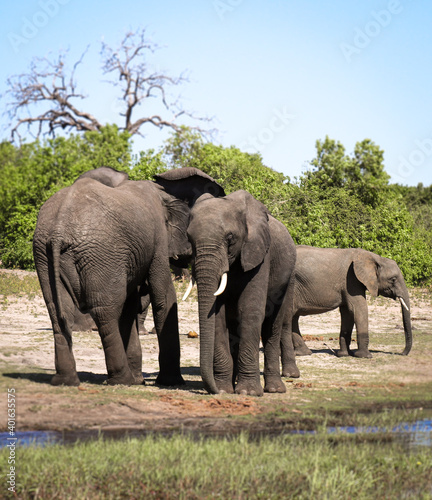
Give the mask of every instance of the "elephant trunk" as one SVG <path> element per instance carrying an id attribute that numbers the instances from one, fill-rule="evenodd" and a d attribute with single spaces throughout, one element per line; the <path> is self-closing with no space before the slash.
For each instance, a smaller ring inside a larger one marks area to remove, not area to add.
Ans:
<path id="1" fill-rule="evenodd" d="M 200 336 L 200 367 L 202 379 L 207 391 L 215 394 L 219 393 L 214 377 L 215 325 L 215 312 L 217 298 L 214 295 L 218 288 L 220 279 L 225 269 L 221 269 L 221 259 L 214 259 L 214 255 L 207 255 L 197 250 L 194 268 L 195 278 L 198 290 L 199 314 Z"/>
<path id="2" fill-rule="evenodd" d="M 403 321 L 405 336 L 405 348 L 402 354 L 404 355 L 408 355 L 411 349 L 412 345 L 412 332 L 410 312 L 410 303 L 408 293 L 398 297 L 401 303 Z"/>

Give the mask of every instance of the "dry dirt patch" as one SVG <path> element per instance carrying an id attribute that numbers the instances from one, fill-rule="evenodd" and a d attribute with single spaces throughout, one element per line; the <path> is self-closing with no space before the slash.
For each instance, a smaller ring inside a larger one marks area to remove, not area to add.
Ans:
<path id="1" fill-rule="evenodd" d="M 222 430 L 229 425 L 231 416 L 258 415 L 275 405 L 283 405 L 286 411 L 299 412 L 298 405 L 307 400 L 307 391 L 331 387 L 348 387 L 361 390 L 362 384 L 388 384 L 393 385 L 422 382 L 432 382 L 432 354 L 416 343 L 416 332 L 431 332 L 432 320 L 431 298 L 424 294 L 412 301 L 412 314 L 414 330 L 414 348 L 408 357 L 391 355 L 403 351 L 404 343 L 400 305 L 388 299 L 371 299 L 369 311 L 372 360 L 339 359 L 332 352 L 337 349 L 340 320 L 338 311 L 301 319 L 300 326 L 313 352 L 312 356 L 296 358 L 302 375 L 299 380 L 286 381 L 287 393 L 282 395 L 266 395 L 262 398 L 231 396 L 208 396 L 204 390 L 199 373 L 199 339 L 187 337 L 189 331 L 199 331 L 196 301 L 181 302 L 179 293 L 179 311 L 182 373 L 188 385 L 171 389 L 155 386 L 155 380 L 158 370 L 158 348 L 155 334 L 141 335 L 143 350 L 143 364 L 146 386 L 112 388 L 103 384 L 106 372 L 103 352 L 98 334 L 94 332 L 78 332 L 74 334 L 74 353 L 82 384 L 79 388 L 54 388 L 48 382 L 54 371 L 54 350 L 51 325 L 42 297 L 38 295 L 31 299 L 22 296 L 0 297 L 0 371 L 3 375 L 0 399 L 0 414 L 6 415 L 6 387 L 16 387 L 18 404 L 17 425 L 19 430 L 48 429 L 97 429 L 130 428 L 158 430 L 189 425 L 205 427 L 212 426 Z M 153 325 L 150 313 L 145 325 L 150 332 Z M 6 423 L 0 420 L 1 430 L 5 430 Z"/>

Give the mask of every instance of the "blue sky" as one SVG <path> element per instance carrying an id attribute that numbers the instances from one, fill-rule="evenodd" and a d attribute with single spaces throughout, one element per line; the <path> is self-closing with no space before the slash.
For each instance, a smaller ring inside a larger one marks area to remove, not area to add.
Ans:
<path id="1" fill-rule="evenodd" d="M 127 31 L 145 27 L 149 36 L 162 47 L 151 59 L 152 65 L 173 75 L 187 69 L 190 82 L 180 88 L 184 107 L 202 115 L 215 117 L 213 125 L 219 131 L 215 141 L 227 146 L 234 145 L 246 151 L 261 153 L 265 164 L 293 178 L 305 171 L 315 154 L 315 142 L 328 136 L 341 142 L 350 154 L 356 142 L 369 137 L 385 151 L 385 167 L 393 182 L 409 185 L 432 185 L 432 2 L 395 0 L 374 1 L 280 0 L 224 0 L 156 1 L 22 0 L 18 2 L 2 2 L 0 6 L 0 38 L 2 63 L 0 67 L 0 95 L 4 90 L 7 76 L 27 71 L 31 58 L 57 54 L 59 50 L 69 50 L 68 60 L 72 65 L 90 44 L 89 50 L 77 74 L 78 88 L 89 96 L 84 106 L 105 122 L 118 122 L 115 90 L 102 82 L 99 54 L 101 39 L 115 48 Z M 136 150 L 160 146 L 168 134 L 148 128 L 145 139 L 134 139 Z"/>

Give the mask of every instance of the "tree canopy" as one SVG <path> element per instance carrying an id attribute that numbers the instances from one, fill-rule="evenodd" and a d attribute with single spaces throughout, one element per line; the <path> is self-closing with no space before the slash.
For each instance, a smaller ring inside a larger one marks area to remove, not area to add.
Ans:
<path id="1" fill-rule="evenodd" d="M 264 165 L 260 155 L 242 152 L 235 146 L 225 147 L 204 141 L 201 135 L 187 128 L 176 130 L 161 149 L 142 151 L 136 158 L 131 155 L 130 134 L 110 124 L 100 130 L 36 141 L 17 146 L 5 141 L 0 144 L 0 259 L 6 267 L 34 268 L 31 242 L 39 208 L 47 198 L 59 189 L 70 184 L 84 171 L 104 165 L 128 172 L 131 179 L 152 179 L 153 175 L 169 169 L 188 166 L 199 168 L 210 175 L 223 185 L 227 193 L 243 188 L 265 204 L 273 215 L 286 225 L 296 243 L 324 247 L 360 247 L 396 260 L 401 268 L 407 283 L 411 285 L 432 282 L 432 211 L 431 188 L 411 188 L 390 184 L 383 163 L 383 151 L 368 138 L 357 143 L 352 154 L 347 155 L 342 144 L 329 138 L 317 142 L 316 157 L 311 160 L 311 169 L 295 181 Z"/>

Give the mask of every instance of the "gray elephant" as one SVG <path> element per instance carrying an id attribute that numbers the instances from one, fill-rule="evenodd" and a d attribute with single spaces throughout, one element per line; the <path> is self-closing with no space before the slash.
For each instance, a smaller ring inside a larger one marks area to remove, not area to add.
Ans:
<path id="1" fill-rule="evenodd" d="M 395 261 L 361 249 L 318 248 L 299 245 L 297 249 L 297 257 L 294 275 L 294 300 L 292 329 L 295 350 L 298 355 L 311 354 L 300 335 L 299 316 L 324 313 L 339 307 L 341 317 L 340 346 L 338 356 L 349 356 L 353 326 L 356 325 L 358 349 L 354 352 L 354 356 L 368 358 L 373 357 L 369 351 L 368 310 L 365 293 L 367 289 L 374 296 L 379 295 L 399 300 L 401 304 L 405 338 L 405 348 L 402 354 L 407 355 L 412 348 L 412 336 L 409 294 L 401 272 Z"/>
<path id="2" fill-rule="evenodd" d="M 90 313 L 98 328 L 104 350 L 109 384 L 127 384 L 142 383 L 142 354 L 136 326 L 141 286 L 148 286 L 160 349 L 159 359 L 160 369 L 156 382 L 162 385 L 175 385 L 184 383 L 180 371 L 180 353 L 176 297 L 169 266 L 169 257 L 176 258 L 191 255 L 191 249 L 186 233 L 190 212 L 188 204 L 165 191 L 158 181 L 122 181 L 113 188 L 89 176 L 83 176 L 72 185 L 57 192 L 43 205 L 39 213 L 33 243 L 35 263 L 44 298 L 50 315 L 54 334 L 56 373 L 52 379 L 53 384 L 76 385 L 80 384 L 72 350 L 72 325 L 75 309 Z M 220 188 L 211 178 L 197 169 L 188 168 L 178 175 L 178 187 L 191 204 L 204 187 L 215 184 L 214 191 Z"/>
<path id="3" fill-rule="evenodd" d="M 116 170 L 111 167 L 99 167 L 99 168 L 87 171 L 82 174 L 77 178 L 75 182 L 79 181 L 80 179 L 87 178 L 91 178 L 98 181 L 107 186 L 111 187 L 115 187 L 119 186 L 123 182 L 129 180 L 129 175 L 125 172 Z"/>
<path id="4" fill-rule="evenodd" d="M 207 195 L 201 197 L 193 207 L 188 232 L 194 253 L 193 274 L 198 290 L 200 336 L 200 369 L 206 390 L 211 393 L 234 393 L 245 394 L 261 396 L 264 392 L 260 382 L 259 355 L 260 336 L 263 343 L 265 360 L 264 375 L 266 392 L 285 392 L 286 388 L 280 377 L 279 347 L 285 303 L 289 300 L 288 287 L 291 274 L 294 268 L 296 251 L 292 238 L 286 228 L 269 214 L 267 208 L 245 191 L 237 191 L 223 198 L 217 198 Z M 298 375 L 293 348 L 290 370 Z"/>

